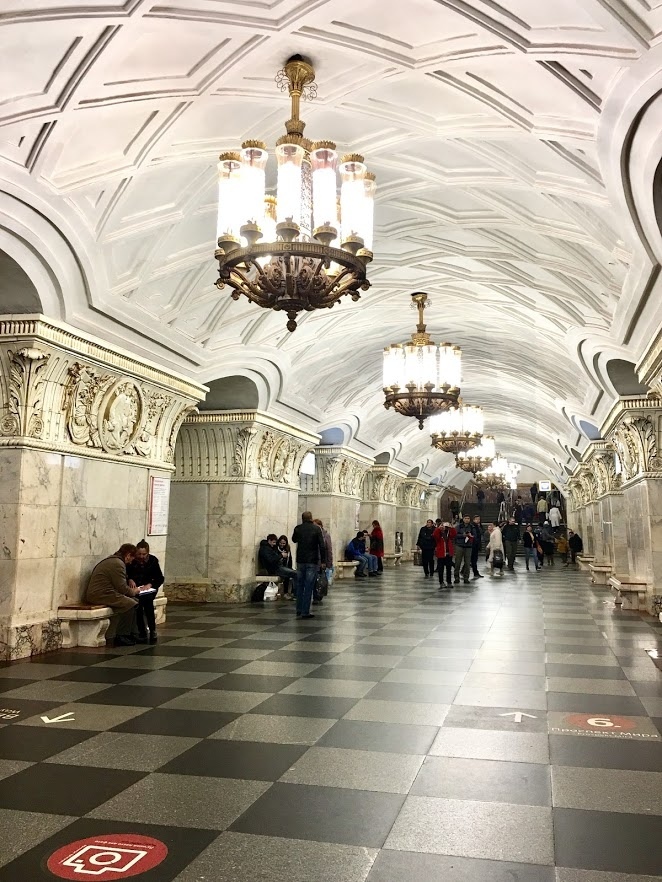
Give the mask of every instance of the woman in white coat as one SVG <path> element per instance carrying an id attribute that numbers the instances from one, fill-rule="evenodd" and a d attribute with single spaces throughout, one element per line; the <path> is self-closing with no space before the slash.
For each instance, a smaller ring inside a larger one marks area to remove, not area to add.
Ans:
<path id="1" fill-rule="evenodd" d="M 489 540 L 486 549 L 488 553 L 487 561 L 490 565 L 491 569 L 491 574 L 494 575 L 495 568 L 494 563 L 494 555 L 497 550 L 501 553 L 502 566 L 496 572 L 503 577 L 503 569 L 504 549 L 501 530 L 497 524 L 488 525 Z"/>
<path id="2" fill-rule="evenodd" d="M 561 525 L 562 520 L 562 516 L 560 510 L 558 506 L 554 505 L 549 512 L 548 517 L 552 528 L 556 528 Z"/>

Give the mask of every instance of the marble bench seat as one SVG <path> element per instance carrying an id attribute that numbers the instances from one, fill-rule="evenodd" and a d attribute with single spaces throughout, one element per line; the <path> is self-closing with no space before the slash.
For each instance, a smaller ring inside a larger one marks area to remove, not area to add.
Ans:
<path id="1" fill-rule="evenodd" d="M 105 636 L 109 626 L 113 611 L 110 607 L 80 603 L 64 606 L 58 608 L 58 618 L 60 622 L 63 638 L 63 647 L 83 646 L 88 647 L 100 647 L 105 646 Z M 158 594 L 154 600 L 156 624 L 163 624 L 166 618 L 167 597 Z"/>
<path id="2" fill-rule="evenodd" d="M 612 568 L 612 564 L 596 564 L 592 563 L 588 565 L 591 573 L 591 582 L 598 585 L 605 586 L 609 585 L 609 577 L 611 576 Z"/>
<path id="3" fill-rule="evenodd" d="M 589 571 L 590 565 L 594 562 L 595 558 L 591 555 L 592 556 L 581 554 L 582 555 L 577 554 L 576 558 L 580 571 Z"/>
<path id="4" fill-rule="evenodd" d="M 335 563 L 335 577 L 339 580 L 345 579 L 345 573 L 351 573 L 355 571 L 359 561 L 340 561 Z"/>
<path id="5" fill-rule="evenodd" d="M 615 596 L 614 603 L 621 606 L 622 610 L 627 610 L 646 611 L 647 591 L 648 586 L 646 582 L 642 581 L 631 580 L 625 576 L 613 576 L 609 578 L 609 583 Z"/>
<path id="6" fill-rule="evenodd" d="M 402 552 L 396 553 L 384 554 L 383 560 L 392 564 L 393 568 L 401 565 L 402 557 Z"/>

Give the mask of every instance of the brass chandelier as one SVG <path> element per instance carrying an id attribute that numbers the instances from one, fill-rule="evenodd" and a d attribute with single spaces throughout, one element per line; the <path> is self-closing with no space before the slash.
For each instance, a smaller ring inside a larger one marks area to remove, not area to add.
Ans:
<path id="1" fill-rule="evenodd" d="M 286 134 L 278 140 L 275 152 L 278 166 L 277 197 L 265 196 L 267 155 L 266 143 L 246 140 L 240 152 L 222 153 L 219 166 L 218 250 L 214 253 L 219 265 L 218 289 L 229 286 L 235 301 L 243 295 L 260 307 L 286 312 L 288 331 L 296 330 L 298 313 L 333 307 L 342 296 L 348 295 L 355 301 L 360 298 L 360 291 L 370 287 L 365 268 L 372 259 L 373 215 L 376 177 L 367 172 L 363 157 L 353 153 L 339 160 L 335 144 L 329 140 L 312 143 L 302 135 L 306 124 L 299 117 L 301 97 L 312 99 L 316 96 L 315 70 L 302 56 L 292 56 L 275 79 L 282 91 L 288 90 L 291 100 L 291 117 L 286 124 Z M 337 183 L 338 171 L 341 179 L 339 197 Z"/>
<path id="2" fill-rule="evenodd" d="M 438 344 L 433 343 L 424 323 L 424 310 L 430 304 L 427 293 L 412 293 L 412 304 L 418 311 L 417 331 L 411 335 L 411 342 L 391 345 L 385 348 L 383 358 L 383 380 L 386 408 L 392 408 L 402 415 L 417 418 L 421 430 L 427 417 L 456 406 L 459 400 L 461 376 L 461 348 L 448 343 Z"/>
<path id="3" fill-rule="evenodd" d="M 432 447 L 444 452 L 456 454 L 463 452 L 479 444 L 483 436 L 484 422 L 482 408 L 464 405 L 459 399 L 458 407 L 450 409 L 442 413 L 433 415 L 430 419 L 429 425 Z"/>
<path id="4" fill-rule="evenodd" d="M 497 455 L 489 466 L 475 475 L 475 480 L 478 485 L 490 489 L 506 489 L 510 487 L 517 486 L 516 480 L 521 467 L 518 465 L 509 463 L 504 457 Z"/>
<path id="5" fill-rule="evenodd" d="M 486 436 L 482 440 L 481 444 L 466 451 L 460 452 L 456 457 L 456 463 L 457 467 L 464 471 L 472 473 L 475 476 L 479 473 L 490 467 L 496 455 L 495 443 L 494 438 L 490 436 Z"/>

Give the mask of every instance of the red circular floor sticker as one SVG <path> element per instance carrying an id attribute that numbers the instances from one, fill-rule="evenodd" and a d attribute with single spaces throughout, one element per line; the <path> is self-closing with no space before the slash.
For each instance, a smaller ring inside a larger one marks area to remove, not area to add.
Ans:
<path id="1" fill-rule="evenodd" d="M 168 851 L 167 846 L 161 841 L 148 837 L 132 834 L 109 834 L 79 840 L 62 847 L 52 854 L 47 862 L 48 869 L 57 877 L 70 880 L 119 880 L 139 875 L 148 871 L 159 865 L 167 857 Z"/>
<path id="2" fill-rule="evenodd" d="M 636 728 L 637 723 L 630 718 L 621 716 L 593 714 L 573 714 L 565 717 L 565 723 L 589 731 L 628 731 Z"/>

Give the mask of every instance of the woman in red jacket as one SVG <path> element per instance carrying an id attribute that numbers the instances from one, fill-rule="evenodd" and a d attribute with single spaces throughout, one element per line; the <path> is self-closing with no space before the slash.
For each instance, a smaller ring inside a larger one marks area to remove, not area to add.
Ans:
<path id="1" fill-rule="evenodd" d="M 439 578 L 439 589 L 445 587 L 443 579 L 444 567 L 446 570 L 446 584 L 450 589 L 452 582 L 452 571 L 454 551 L 454 541 L 457 535 L 457 530 L 447 522 L 442 524 L 439 521 L 436 528 L 433 533 L 433 537 L 436 543 L 435 552 L 437 559 L 437 567 Z"/>
<path id="2" fill-rule="evenodd" d="M 382 529 L 378 521 L 372 521 L 372 531 L 370 534 L 370 553 L 376 556 L 378 560 L 378 572 L 383 572 L 384 542 L 384 537 Z"/>

